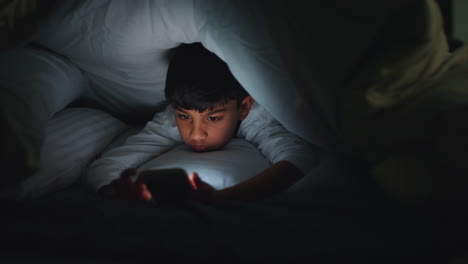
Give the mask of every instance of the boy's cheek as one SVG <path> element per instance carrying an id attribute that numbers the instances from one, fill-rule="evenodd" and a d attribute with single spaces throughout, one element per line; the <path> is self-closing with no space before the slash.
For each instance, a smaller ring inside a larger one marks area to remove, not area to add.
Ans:
<path id="1" fill-rule="evenodd" d="M 187 129 L 182 126 L 183 125 L 178 125 L 178 129 L 179 133 L 182 138 L 185 144 L 186 143 L 187 145 L 188 136 Z"/>

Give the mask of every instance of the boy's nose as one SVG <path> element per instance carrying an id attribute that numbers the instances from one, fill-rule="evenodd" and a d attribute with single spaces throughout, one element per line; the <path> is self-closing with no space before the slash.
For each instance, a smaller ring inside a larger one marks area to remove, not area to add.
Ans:
<path id="1" fill-rule="evenodd" d="M 207 136 L 207 132 L 203 125 L 201 124 L 194 124 L 192 128 L 191 134 L 191 138 L 195 141 L 199 141 L 205 139 Z"/>

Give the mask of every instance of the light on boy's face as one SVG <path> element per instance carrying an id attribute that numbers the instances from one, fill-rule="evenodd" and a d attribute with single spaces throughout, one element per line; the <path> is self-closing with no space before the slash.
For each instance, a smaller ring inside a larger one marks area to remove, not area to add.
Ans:
<path id="1" fill-rule="evenodd" d="M 212 109 L 208 109 L 200 113 L 198 110 L 192 110 L 175 107 L 175 117 L 179 132 L 184 142 L 191 147 L 194 151 L 201 152 L 215 150 L 222 148 L 234 135 L 238 122 L 241 118 L 241 113 L 236 101 L 237 100 L 230 100 L 226 103 L 217 105 Z"/>

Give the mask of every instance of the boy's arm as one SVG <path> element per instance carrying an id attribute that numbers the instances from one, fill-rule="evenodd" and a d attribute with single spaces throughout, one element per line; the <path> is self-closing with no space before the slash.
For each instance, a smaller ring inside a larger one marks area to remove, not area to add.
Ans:
<path id="1" fill-rule="evenodd" d="M 217 191 L 197 177 L 194 184 L 200 186 L 196 189 L 210 190 L 197 196 L 202 200 L 243 200 L 264 199 L 280 193 L 287 189 L 302 178 L 318 164 L 319 148 L 301 139 L 290 132 L 274 119 L 263 109 L 254 109 L 249 114 L 249 118 L 244 120 L 240 128 L 238 135 L 242 137 L 256 146 L 272 166 L 266 169 L 253 177 L 233 186 Z M 204 175 L 200 175 L 202 179 Z"/>
<path id="2" fill-rule="evenodd" d="M 86 179 L 86 183 L 93 189 L 97 191 L 104 186 L 108 185 L 114 180 L 118 179 L 124 170 L 130 168 L 135 168 L 154 157 L 163 153 L 182 142 L 176 126 L 172 107 L 169 107 L 163 112 L 156 114 L 152 121 L 148 122 L 144 129 L 136 135 L 129 137 L 123 145 L 110 150 L 90 165 Z"/>
<path id="3" fill-rule="evenodd" d="M 285 190 L 299 180 L 313 168 L 317 166 L 319 152 L 317 147 L 303 140 L 290 132 L 277 121 L 264 109 L 257 104 L 251 111 L 246 119 L 242 123 L 238 135 L 255 145 L 272 166 L 253 177 L 237 185 L 218 191 L 213 192 L 211 198 L 216 199 L 257 199 L 266 198 L 279 193 Z"/>
<path id="4" fill-rule="evenodd" d="M 260 105 L 256 104 L 246 118 L 241 124 L 238 135 L 256 146 L 265 158 L 273 165 L 281 161 L 287 161 L 306 174 L 318 165 L 319 157 L 319 148 L 297 136 L 289 131 L 276 120 Z"/>

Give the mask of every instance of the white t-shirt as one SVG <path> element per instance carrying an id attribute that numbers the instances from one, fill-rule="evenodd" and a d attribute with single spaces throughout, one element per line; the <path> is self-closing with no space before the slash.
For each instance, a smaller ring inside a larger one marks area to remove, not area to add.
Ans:
<path id="1" fill-rule="evenodd" d="M 166 152 L 183 143 L 176 124 L 174 108 L 170 105 L 162 112 L 156 114 L 152 120 L 148 122 L 141 132 L 128 138 L 126 142 L 121 146 L 112 149 L 104 153 L 102 157 L 92 163 L 89 168 L 86 180 L 89 185 L 96 191 L 103 186 L 108 184 L 115 179 L 119 178 L 122 171 L 128 168 L 136 168 L 148 161 Z M 305 173 L 309 172 L 317 163 L 317 148 L 304 140 L 288 131 L 263 108 L 258 103 L 254 102 L 250 111 L 246 118 L 241 122 L 236 136 L 245 139 L 258 148 L 262 155 L 272 164 L 284 160 L 292 163 Z"/>

